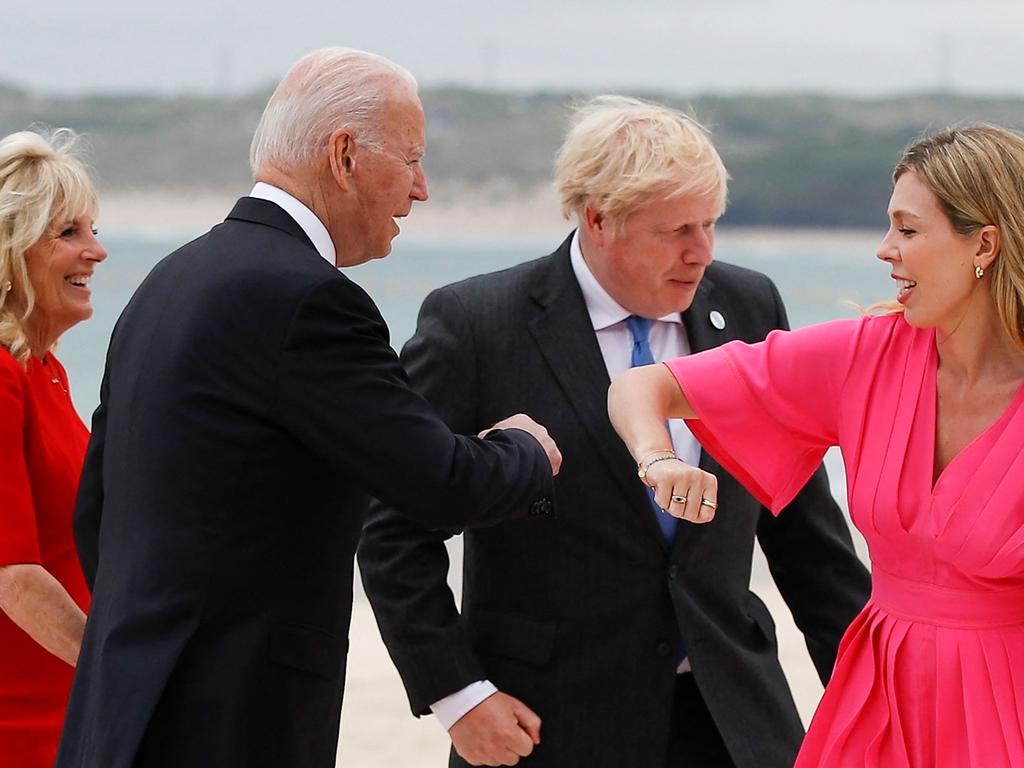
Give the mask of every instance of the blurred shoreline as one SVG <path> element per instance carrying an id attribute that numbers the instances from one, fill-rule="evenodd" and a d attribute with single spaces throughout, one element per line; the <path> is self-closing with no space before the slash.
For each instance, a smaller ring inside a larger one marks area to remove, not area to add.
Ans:
<path id="1" fill-rule="evenodd" d="M 515 194 L 491 184 L 475 188 L 467 186 L 439 186 L 432 190 L 429 202 L 415 204 L 409 217 L 399 221 L 403 238 L 424 242 L 516 242 L 545 244 L 549 249 L 556 246 L 575 224 L 562 218 L 555 189 L 547 184 Z M 229 189 L 187 188 L 157 188 L 100 192 L 99 227 L 105 233 L 150 240 L 185 242 L 203 233 L 225 218 L 237 198 L 248 193 L 249 186 Z M 884 233 L 883 224 L 875 229 L 853 229 L 818 227 L 751 227 L 730 225 L 727 211 L 718 231 L 719 236 L 732 240 L 757 241 L 767 244 L 810 244 L 825 235 L 832 244 L 869 245 L 873 249 Z"/>

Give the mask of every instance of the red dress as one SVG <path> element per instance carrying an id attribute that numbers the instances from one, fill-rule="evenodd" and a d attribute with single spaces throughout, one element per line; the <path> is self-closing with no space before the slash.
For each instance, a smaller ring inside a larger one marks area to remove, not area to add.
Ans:
<path id="1" fill-rule="evenodd" d="M 39 563 L 55 577 L 83 610 L 87 609 L 89 597 L 72 536 L 72 513 L 89 433 L 71 404 L 65 370 L 51 354 L 42 361 L 32 356 L 26 370 L 0 347 L 0 565 Z M 0 768 L 40 768 L 53 765 L 74 669 L 41 647 L 0 609 Z"/>

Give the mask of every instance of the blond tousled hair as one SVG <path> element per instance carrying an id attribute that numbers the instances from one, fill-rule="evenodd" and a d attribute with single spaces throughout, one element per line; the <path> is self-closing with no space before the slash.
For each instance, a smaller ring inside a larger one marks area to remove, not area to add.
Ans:
<path id="1" fill-rule="evenodd" d="M 35 292 L 28 278 L 26 252 L 53 226 L 61 226 L 83 214 L 95 217 L 98 205 L 94 187 L 77 151 L 79 138 L 69 128 L 41 133 L 26 131 L 14 133 L 0 140 L 0 343 L 18 362 L 25 363 L 31 353 L 23 326 L 35 307 Z M 17 296 L 17 302 L 11 302 L 12 295 Z"/>
<path id="2" fill-rule="evenodd" d="M 681 196 L 692 194 L 715 199 L 723 212 L 726 204 L 728 174 L 704 127 L 694 119 L 668 107 L 628 97 L 607 95 L 594 98 L 575 109 L 570 130 L 556 160 L 556 182 L 564 217 L 582 220 L 584 209 L 589 205 L 602 214 L 616 235 L 620 234 L 628 217 L 654 195 Z"/>
<path id="3" fill-rule="evenodd" d="M 962 235 L 972 235 L 984 226 L 994 225 L 1000 232 L 1000 252 L 990 267 L 992 295 L 1002 324 L 1019 349 L 1024 350 L 1024 135 L 996 126 L 982 123 L 971 124 L 947 129 L 917 141 L 906 150 L 893 172 L 893 183 L 907 172 L 914 172 L 937 198 L 954 231 Z"/>

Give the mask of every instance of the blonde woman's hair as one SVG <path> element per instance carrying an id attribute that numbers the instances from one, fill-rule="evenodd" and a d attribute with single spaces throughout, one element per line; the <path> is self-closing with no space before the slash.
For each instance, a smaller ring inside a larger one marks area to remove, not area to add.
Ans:
<path id="1" fill-rule="evenodd" d="M 35 293 L 28 277 L 26 253 L 51 227 L 62 227 L 82 214 L 95 217 L 98 208 L 95 189 L 77 152 L 78 138 L 69 128 L 43 133 L 25 131 L 12 134 L 0 140 L 0 343 L 18 362 L 27 363 L 30 352 L 23 325 L 35 307 Z"/>
<path id="2" fill-rule="evenodd" d="M 970 235 L 987 225 L 994 225 L 1000 232 L 1000 252 L 988 269 L 992 293 L 1002 324 L 1019 349 L 1024 350 L 1024 135 L 996 126 L 982 123 L 973 123 L 961 127 L 949 128 L 918 141 L 906 150 L 893 172 L 893 183 L 907 172 L 914 172 L 938 199 L 954 231 L 962 235 Z"/>
<path id="3" fill-rule="evenodd" d="M 576 108 L 570 130 L 556 158 L 556 182 L 564 217 L 581 219 L 587 205 L 601 213 L 617 236 L 621 233 L 627 219 L 653 195 L 680 196 L 693 194 L 714 199 L 722 212 L 726 206 L 728 174 L 706 131 L 696 120 L 668 107 L 627 97 L 606 95 L 595 98 Z"/>

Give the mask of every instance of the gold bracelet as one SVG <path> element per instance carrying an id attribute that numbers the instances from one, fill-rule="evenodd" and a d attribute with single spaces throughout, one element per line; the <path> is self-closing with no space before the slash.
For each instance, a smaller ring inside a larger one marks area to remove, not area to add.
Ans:
<path id="1" fill-rule="evenodd" d="M 637 473 L 642 482 L 646 484 L 646 476 L 651 466 L 659 461 L 671 460 L 684 461 L 673 452 L 669 454 L 656 457 L 639 465 Z"/>
<path id="2" fill-rule="evenodd" d="M 669 454 L 675 457 L 675 452 L 673 448 L 669 448 L 667 449 L 659 449 L 651 451 L 644 455 L 637 463 L 638 470 L 649 459 L 654 456 L 662 454 Z"/>

